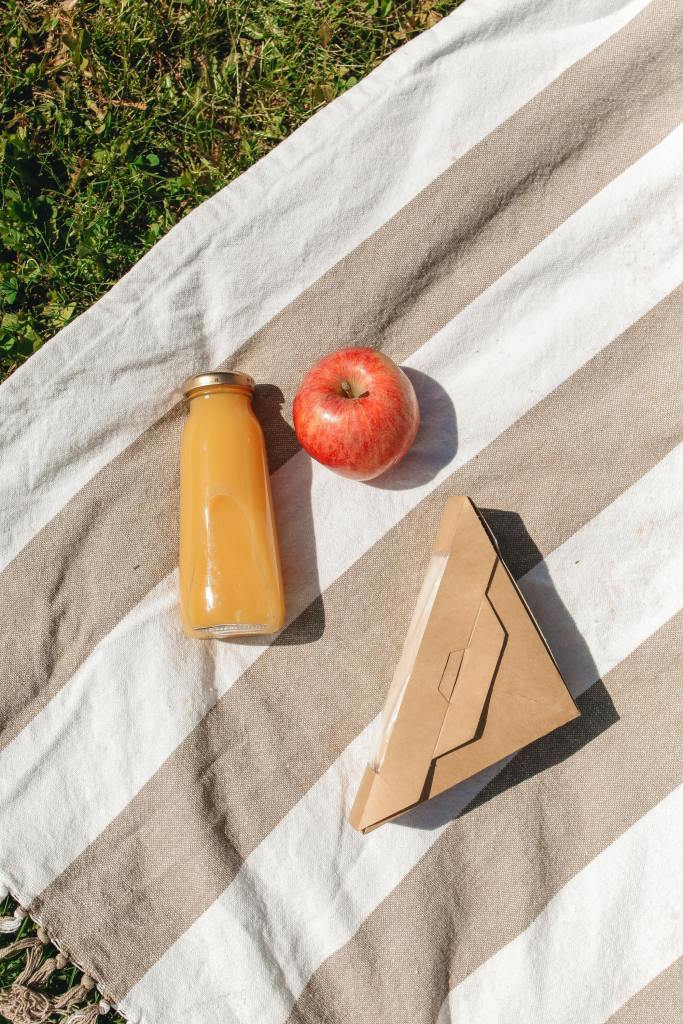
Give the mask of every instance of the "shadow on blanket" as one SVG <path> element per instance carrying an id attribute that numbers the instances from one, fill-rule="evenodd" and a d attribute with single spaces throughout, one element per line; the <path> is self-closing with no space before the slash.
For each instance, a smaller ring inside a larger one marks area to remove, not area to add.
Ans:
<path id="1" fill-rule="evenodd" d="M 481 508 L 482 512 L 497 539 L 503 558 L 517 580 L 534 567 L 542 576 L 547 598 L 545 612 L 538 622 L 543 630 L 552 623 L 552 636 L 562 636 L 562 650 L 554 652 L 564 668 L 570 687 L 573 680 L 596 679 L 576 700 L 582 716 L 522 749 L 491 781 L 459 815 L 464 815 L 520 783 L 569 758 L 619 720 L 619 716 L 599 674 L 589 649 L 551 581 L 540 552 L 529 535 L 519 515 L 513 512 Z M 455 787 L 397 819 L 401 825 L 424 830 L 433 830 L 453 820 L 453 798 L 459 787 Z"/>
<path id="2" fill-rule="evenodd" d="M 292 427 L 283 416 L 284 397 L 282 391 L 274 385 L 257 385 L 254 394 L 254 410 L 261 424 L 266 441 L 270 473 L 274 472 L 301 449 Z M 304 477 L 300 482 L 299 493 L 301 501 L 296 510 L 299 536 L 307 541 L 305 547 L 300 546 L 297 552 L 297 571 L 311 589 L 319 594 L 320 588 L 312 510 L 310 496 L 312 473 L 310 461 L 306 460 L 301 464 L 300 470 Z M 315 642 L 322 636 L 325 626 L 325 616 L 323 598 L 319 596 L 273 640 L 274 646 L 285 645 L 297 645 Z M 285 596 L 287 600 L 287 566 L 283 565 Z M 282 526 L 278 523 L 278 529 L 282 537 Z M 262 642 L 260 637 L 255 642 Z"/>
<path id="3" fill-rule="evenodd" d="M 440 384 L 426 374 L 404 366 L 404 371 L 412 382 L 421 412 L 421 424 L 415 441 L 409 452 L 397 466 L 369 483 L 373 487 L 388 490 L 401 490 L 415 488 L 427 483 L 435 477 L 443 467 L 450 463 L 457 451 L 458 435 L 455 408 L 448 394 Z"/>
<path id="4" fill-rule="evenodd" d="M 457 423 L 453 403 L 441 385 L 424 373 L 408 368 L 406 372 L 413 383 L 423 415 L 416 441 L 407 456 L 397 467 L 370 484 L 376 487 L 389 490 L 415 488 L 427 483 L 446 465 L 450 463 L 457 449 Z M 311 464 L 307 459 L 301 466 L 301 472 L 308 475 L 300 481 L 301 505 L 297 506 L 298 536 L 307 540 L 306 546 L 297 551 L 297 573 L 306 580 L 307 587 L 318 592 L 318 597 L 274 639 L 274 646 L 313 643 L 322 636 L 325 626 L 325 611 L 320 589 L 312 511 L 310 500 Z M 283 415 L 284 396 L 278 386 L 257 385 L 254 395 L 254 409 L 265 435 L 271 474 L 301 449 L 293 429 Z M 240 641 L 247 644 L 262 642 L 257 638 Z M 287 567 L 283 565 L 285 578 L 285 590 L 287 586 Z"/>

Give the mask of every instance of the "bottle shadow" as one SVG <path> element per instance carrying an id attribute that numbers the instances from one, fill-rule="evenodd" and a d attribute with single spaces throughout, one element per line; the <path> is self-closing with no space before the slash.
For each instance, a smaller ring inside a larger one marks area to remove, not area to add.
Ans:
<path id="1" fill-rule="evenodd" d="M 369 485 L 380 489 L 397 490 L 416 488 L 432 480 L 444 466 L 450 463 L 457 451 L 458 437 L 456 412 L 449 395 L 439 383 L 423 372 L 410 368 L 403 368 L 413 385 L 418 401 L 421 416 L 419 429 L 412 447 L 400 463 L 374 480 L 369 481 Z"/>
<path id="2" fill-rule="evenodd" d="M 273 489 L 274 509 L 280 543 L 286 607 L 294 589 L 303 589 L 318 596 L 288 625 L 273 639 L 273 646 L 313 643 L 322 636 L 325 626 L 325 613 L 320 588 L 311 499 L 312 466 L 309 459 L 301 459 L 297 466 L 295 523 L 293 509 L 284 507 L 278 502 L 278 488 Z M 265 436 L 270 476 L 301 450 L 296 434 L 283 415 L 284 396 L 279 388 L 270 384 L 256 385 L 253 401 L 254 412 L 259 420 Z M 292 543 L 288 543 L 288 530 L 296 528 L 296 536 Z"/>
<path id="3" fill-rule="evenodd" d="M 587 645 L 555 587 L 539 550 L 531 538 L 518 514 L 497 509 L 479 509 L 497 540 L 502 557 L 516 581 L 534 569 L 534 593 L 543 596 L 541 601 L 534 600 L 532 610 L 581 712 L 581 716 L 524 748 L 462 809 L 462 796 L 472 784 L 469 779 L 397 818 L 397 823 L 415 829 L 432 830 L 468 813 L 509 789 L 569 758 L 618 721 L 619 717 Z M 596 680 L 584 690 L 585 680 Z"/>

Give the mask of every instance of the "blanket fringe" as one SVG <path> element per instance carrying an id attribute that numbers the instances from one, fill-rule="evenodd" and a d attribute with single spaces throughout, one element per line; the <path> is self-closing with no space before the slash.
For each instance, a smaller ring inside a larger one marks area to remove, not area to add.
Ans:
<path id="1" fill-rule="evenodd" d="M 10 934 L 20 929 L 23 920 L 26 916 L 25 912 L 19 908 L 16 908 L 12 917 L 0 917 L 0 933 Z"/>
<path id="2" fill-rule="evenodd" d="M 110 1008 L 109 1004 L 101 999 L 100 1003 L 96 1003 L 84 1008 L 78 1009 L 62 1021 L 62 1024 L 95 1024 L 99 1016 L 107 1013 Z"/>
<path id="3" fill-rule="evenodd" d="M 89 975 L 83 974 L 78 984 L 59 995 L 50 995 L 38 988 L 48 983 L 54 972 L 63 969 L 69 962 L 67 956 L 60 952 L 45 959 L 45 948 L 51 941 L 43 928 L 39 927 L 36 935 L 20 938 L 0 949 L 0 961 L 25 951 L 26 958 L 22 971 L 8 988 L 0 989 L 0 1015 L 12 1024 L 48 1024 L 54 1014 L 70 1014 L 62 1019 L 61 1024 L 95 1024 L 99 1016 L 108 1013 L 112 1006 L 103 999 L 75 1009 L 76 1004 L 81 1003 L 89 997 L 96 984 Z M 11 934 L 19 930 L 27 913 L 18 907 L 13 916 L 0 918 L 0 934 Z"/>

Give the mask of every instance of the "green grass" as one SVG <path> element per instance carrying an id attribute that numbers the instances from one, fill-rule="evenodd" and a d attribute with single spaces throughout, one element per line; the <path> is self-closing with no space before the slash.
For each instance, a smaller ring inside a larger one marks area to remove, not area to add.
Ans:
<path id="1" fill-rule="evenodd" d="M 321 106 L 353 85 L 398 46 L 455 8 L 459 0 L 138 0 L 66 0 L 60 4 L 34 0 L 0 0 L 0 102 L 0 377 L 5 376 L 108 288 L 182 216 L 255 162 Z"/>

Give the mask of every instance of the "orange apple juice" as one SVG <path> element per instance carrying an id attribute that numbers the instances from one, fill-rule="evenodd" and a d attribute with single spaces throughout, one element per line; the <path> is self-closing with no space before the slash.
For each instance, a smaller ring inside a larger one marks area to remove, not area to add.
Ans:
<path id="1" fill-rule="evenodd" d="M 273 633 L 282 627 L 284 620 L 283 588 L 263 433 L 251 405 L 254 382 L 245 374 L 223 372 L 202 374 L 189 379 L 183 387 L 190 404 L 181 442 L 180 481 L 179 567 L 181 611 L 184 629 L 192 637 L 214 638 Z"/>

